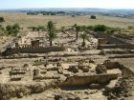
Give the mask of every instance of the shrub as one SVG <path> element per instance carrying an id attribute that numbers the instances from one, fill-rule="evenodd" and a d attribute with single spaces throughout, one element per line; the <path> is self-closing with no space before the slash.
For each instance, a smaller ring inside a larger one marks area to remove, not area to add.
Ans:
<path id="1" fill-rule="evenodd" d="M 95 28 L 92 26 L 87 26 L 87 29 L 92 30 Z"/>
<path id="2" fill-rule="evenodd" d="M 94 31 L 97 32 L 102 32 L 106 31 L 108 27 L 107 27 L 104 25 L 95 25 L 94 27 Z"/>
<path id="3" fill-rule="evenodd" d="M 6 26 L 6 31 L 8 35 L 12 35 L 15 36 L 19 33 L 20 29 L 20 26 L 17 24 L 13 24 L 15 25 L 10 25 Z"/>
<path id="4" fill-rule="evenodd" d="M 45 31 L 46 30 L 44 26 L 38 25 L 40 26 L 35 26 L 27 27 L 33 31 Z"/>
<path id="5" fill-rule="evenodd" d="M 91 19 L 96 19 L 96 16 L 95 15 L 91 15 L 90 18 Z"/>
<path id="6" fill-rule="evenodd" d="M 5 33 L 5 30 L 3 26 L 1 24 L 0 26 L 0 35 Z"/>
<path id="7" fill-rule="evenodd" d="M 5 19 L 2 17 L 0 17 L 0 23 L 5 22 Z"/>

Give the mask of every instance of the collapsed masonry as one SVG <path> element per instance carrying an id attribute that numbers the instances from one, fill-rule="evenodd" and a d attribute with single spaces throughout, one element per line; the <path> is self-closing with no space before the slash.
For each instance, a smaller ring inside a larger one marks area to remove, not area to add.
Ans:
<path id="1" fill-rule="evenodd" d="M 59 38 L 58 40 L 57 38 L 53 44 L 55 45 L 51 46 L 53 47 L 49 46 L 49 42 L 47 38 L 46 33 L 36 32 L 29 32 L 27 35 L 20 38 L 16 41 L 6 48 L 5 51 L 2 52 L 2 55 L 7 55 L 19 53 L 44 53 L 60 51 L 64 51 L 70 49 L 70 48 L 74 50 L 84 50 L 97 49 L 98 45 L 98 40 L 95 38 L 90 38 L 90 39 L 85 41 L 86 43 L 87 44 L 83 47 L 81 46 L 82 40 L 83 39 L 79 39 L 79 41 L 74 41 L 74 37 L 72 40 L 72 38 L 67 40 L 63 38 L 62 39 L 61 37 L 59 42 Z M 60 38 L 61 36 L 62 36 L 61 34 Z"/>
<path id="2" fill-rule="evenodd" d="M 44 91 L 49 88 L 55 87 L 59 87 L 64 88 L 62 87 L 81 86 L 89 86 L 92 84 L 99 84 L 103 86 L 104 86 L 110 83 L 111 80 L 113 80 L 117 79 L 123 75 L 120 74 L 125 74 L 121 72 L 124 71 L 122 70 L 128 71 L 117 62 L 113 62 L 107 61 L 103 63 L 101 68 L 98 69 L 97 67 L 101 65 L 99 65 L 97 66 L 94 62 L 88 61 L 82 63 L 82 62 L 74 64 L 68 63 L 62 63 L 58 62 L 58 63 L 47 62 L 47 64 L 45 59 L 44 65 L 40 65 L 40 64 L 35 66 L 35 63 L 32 68 L 30 66 L 25 64 L 24 66 L 20 67 L 11 67 L 11 71 L 10 69 L 9 74 L 10 75 L 8 79 L 5 79 L 5 82 L 0 84 L 0 90 L 2 95 L 0 95 L 0 99 L 3 100 L 7 100 L 11 97 L 16 97 L 21 98 L 25 95 L 36 93 L 40 93 Z M 106 70 L 102 70 L 105 68 L 103 68 L 105 65 Z M 2 69 L 1 72 L 5 70 L 6 69 Z M 100 74 L 96 72 L 99 70 Z M 7 81 L 9 82 L 7 85 Z M 9 88 L 6 87 L 11 87 Z"/>

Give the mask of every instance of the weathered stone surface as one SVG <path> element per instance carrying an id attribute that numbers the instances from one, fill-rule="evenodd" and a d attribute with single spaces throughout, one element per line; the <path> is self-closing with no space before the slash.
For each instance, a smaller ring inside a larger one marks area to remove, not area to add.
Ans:
<path id="1" fill-rule="evenodd" d="M 67 93 L 60 93 L 62 94 L 58 94 L 54 96 L 54 100 L 81 100 L 80 97 L 79 97 L 76 95 L 69 93 L 65 94 Z"/>
<path id="2" fill-rule="evenodd" d="M 9 72 L 10 76 L 11 75 L 24 74 L 26 73 L 26 70 L 23 68 L 13 68 L 13 66 Z"/>
<path id="3" fill-rule="evenodd" d="M 105 65 L 107 69 L 119 68 L 120 66 L 121 65 L 117 62 L 112 62 L 109 60 L 107 60 L 102 64 Z"/>
<path id="4" fill-rule="evenodd" d="M 0 70 L 3 70 L 5 67 L 4 66 L 0 66 Z"/>
<path id="5" fill-rule="evenodd" d="M 105 65 L 98 64 L 96 68 L 96 72 L 97 74 L 106 73 L 107 71 L 107 69 Z"/>
<path id="6" fill-rule="evenodd" d="M 33 79 L 40 76 L 40 70 L 38 69 L 34 69 L 33 72 Z"/>
<path id="7" fill-rule="evenodd" d="M 47 71 L 55 71 L 56 70 L 57 72 L 58 68 L 56 65 L 50 64 L 47 66 Z"/>
<path id="8" fill-rule="evenodd" d="M 79 62 L 78 64 L 78 68 L 82 70 L 84 72 L 89 72 L 90 67 L 88 63 Z"/>
<path id="9" fill-rule="evenodd" d="M 67 78 L 64 82 L 61 83 L 61 86 L 77 86 L 90 84 L 94 83 L 101 84 L 105 84 L 109 82 L 111 80 L 118 78 L 118 74 L 101 74 L 99 75 L 83 75 L 85 76 L 79 75 L 75 75 L 68 77 Z"/>
<path id="10" fill-rule="evenodd" d="M 78 71 L 78 67 L 74 65 L 70 65 L 68 71 L 70 71 L 74 73 L 77 73 Z"/>
<path id="11" fill-rule="evenodd" d="M 61 66 L 59 69 L 58 67 L 58 72 L 59 74 L 63 74 L 63 70 L 64 70 Z"/>
<path id="12" fill-rule="evenodd" d="M 108 95 L 108 100 L 114 99 L 115 100 L 119 98 L 123 99 L 122 98 L 123 96 L 124 100 L 125 100 L 126 97 L 129 97 L 134 95 L 134 78 L 133 77 L 129 77 L 127 78 L 123 78 L 119 79 L 119 80 L 116 84 L 114 88 L 107 89 L 105 90 L 105 94 Z"/>
<path id="13" fill-rule="evenodd" d="M 89 71 L 89 67 L 88 66 L 84 66 L 82 69 L 83 72 L 88 72 Z"/>

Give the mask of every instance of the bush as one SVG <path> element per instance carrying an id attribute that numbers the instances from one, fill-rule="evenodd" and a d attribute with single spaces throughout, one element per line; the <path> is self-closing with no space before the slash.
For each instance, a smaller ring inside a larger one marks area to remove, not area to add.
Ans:
<path id="1" fill-rule="evenodd" d="M 77 24 L 77 28 L 76 25 L 76 24 L 71 28 L 73 28 L 76 27 L 79 32 L 80 31 L 84 31 L 88 33 L 90 31 L 99 32 L 103 32 L 109 35 L 112 35 L 116 32 L 122 30 L 119 28 L 115 28 L 104 25 L 100 25 L 90 26 L 92 25 L 87 26 L 83 25 L 79 25 L 79 27 Z"/>
<path id="2" fill-rule="evenodd" d="M 15 36 L 19 33 L 20 29 L 20 26 L 17 24 L 13 24 L 15 25 L 10 25 L 6 26 L 6 31 L 8 35 L 12 35 Z"/>
<path id="3" fill-rule="evenodd" d="M 94 27 L 94 31 L 97 32 L 102 32 L 106 31 L 108 27 L 107 27 L 104 25 L 95 25 Z"/>
<path id="4" fill-rule="evenodd" d="M 91 19 L 96 19 L 96 16 L 95 15 L 91 15 L 90 18 Z"/>
<path id="5" fill-rule="evenodd" d="M 0 17 L 0 23 L 5 22 L 5 19 L 2 17 Z"/>
<path id="6" fill-rule="evenodd" d="M 92 26 L 87 26 L 87 29 L 92 30 L 95 28 Z"/>
<path id="7" fill-rule="evenodd" d="M 0 27 L 0 35 L 3 35 L 5 32 L 5 30 L 3 26 L 1 24 Z"/>
<path id="8" fill-rule="evenodd" d="M 46 30 L 45 27 L 40 25 L 41 26 L 32 26 L 28 28 L 31 29 L 33 31 L 45 31 Z"/>

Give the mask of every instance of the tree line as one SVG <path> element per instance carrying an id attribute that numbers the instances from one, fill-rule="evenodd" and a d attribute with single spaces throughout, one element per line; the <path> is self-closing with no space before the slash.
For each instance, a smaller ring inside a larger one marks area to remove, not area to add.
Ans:
<path id="1" fill-rule="evenodd" d="M 39 11 L 35 12 L 27 12 L 27 15 L 40 15 L 38 14 L 47 15 L 63 15 L 68 14 L 66 12 L 62 11 Z"/>

